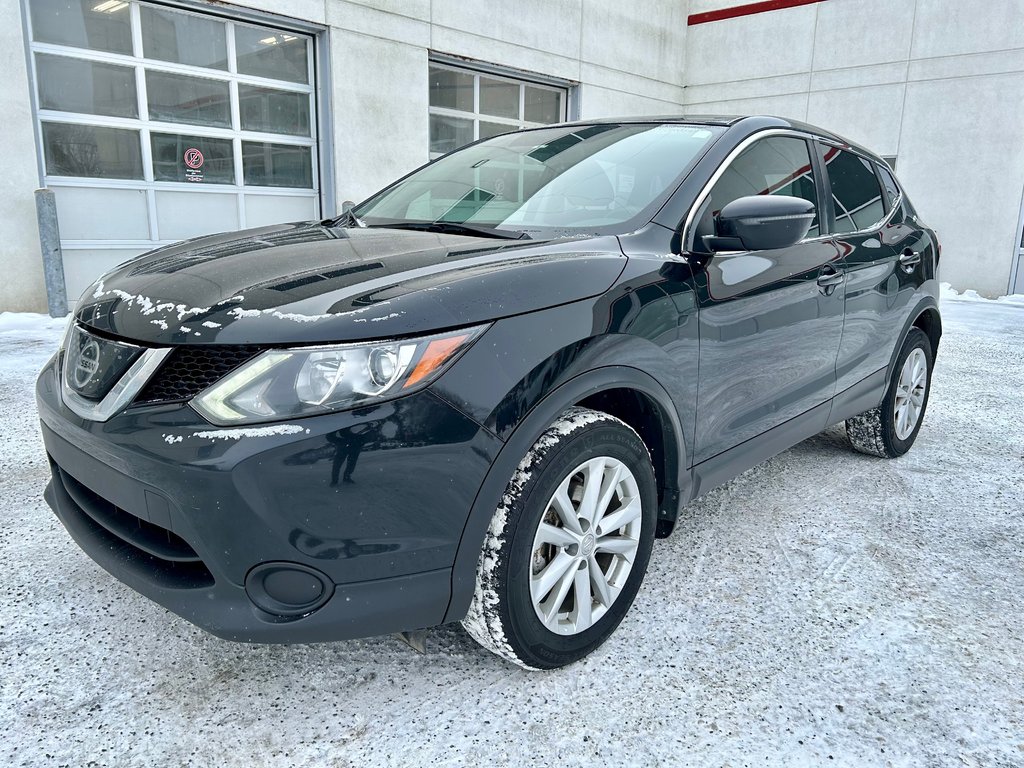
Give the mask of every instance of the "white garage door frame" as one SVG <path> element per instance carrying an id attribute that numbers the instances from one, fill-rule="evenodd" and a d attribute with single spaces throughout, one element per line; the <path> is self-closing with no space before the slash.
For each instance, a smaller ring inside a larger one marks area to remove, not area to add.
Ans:
<path id="1" fill-rule="evenodd" d="M 1016 232 L 1015 245 L 1011 266 L 1010 276 L 1007 294 L 1024 294 L 1024 196 L 1022 196 L 1021 211 Z"/>
<path id="2" fill-rule="evenodd" d="M 239 229 L 261 223 L 246 216 L 246 197 L 290 197 L 312 199 L 317 216 L 327 217 L 335 214 L 328 30 L 321 26 L 250 9 L 230 9 L 189 0 L 145 2 L 149 5 L 202 14 L 226 22 L 229 69 L 219 78 L 228 81 L 232 92 L 230 129 L 148 119 L 145 71 L 155 71 L 217 79 L 217 73 L 207 68 L 139 57 L 142 51 L 139 4 L 131 3 L 133 54 L 120 54 L 33 41 L 29 0 L 22 0 L 22 8 L 40 184 L 54 189 L 109 190 L 131 190 L 145 193 L 148 211 L 149 237 L 136 239 L 62 239 L 61 244 L 69 261 L 75 251 L 124 252 L 124 259 L 181 238 L 160 235 L 156 194 L 170 192 L 235 197 Z M 309 137 L 241 130 L 237 88 L 241 84 L 281 89 L 282 81 L 237 72 L 234 51 L 234 23 L 254 24 L 309 37 L 313 51 L 308 60 L 308 84 L 288 82 L 287 90 L 309 94 L 311 116 Z M 138 118 L 121 118 L 40 108 L 35 54 L 70 54 L 80 58 L 134 68 L 137 85 Z M 42 126 L 46 122 L 139 130 L 143 180 L 46 175 Z M 180 134 L 231 140 L 234 157 L 234 179 L 232 184 L 204 184 L 154 180 L 150 133 Z M 311 147 L 312 188 L 267 187 L 244 184 L 240 141 Z"/>

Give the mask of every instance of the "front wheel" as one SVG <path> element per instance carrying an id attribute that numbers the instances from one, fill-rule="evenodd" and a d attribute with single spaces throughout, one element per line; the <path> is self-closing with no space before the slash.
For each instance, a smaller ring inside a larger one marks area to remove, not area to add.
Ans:
<path id="1" fill-rule="evenodd" d="M 645 573 L 652 549 L 657 512 L 655 477 L 649 453 L 637 433 L 622 421 L 604 413 L 572 407 L 544 432 L 520 463 L 490 524 L 478 564 L 476 591 L 463 627 L 484 647 L 525 668 L 546 669 L 558 668 L 586 656 L 610 636 L 630 607 Z"/>
<path id="2" fill-rule="evenodd" d="M 895 458 L 906 453 L 914 443 L 922 424 L 929 397 L 933 357 L 933 352 L 929 338 L 923 331 L 915 327 L 910 330 L 897 358 L 893 376 L 882 404 L 878 407 L 846 420 L 846 431 L 852 447 L 859 452 L 885 458 Z"/>

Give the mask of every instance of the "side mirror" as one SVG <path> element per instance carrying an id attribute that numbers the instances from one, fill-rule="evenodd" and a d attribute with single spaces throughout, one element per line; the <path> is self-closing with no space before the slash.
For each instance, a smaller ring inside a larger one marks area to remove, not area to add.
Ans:
<path id="1" fill-rule="evenodd" d="M 756 195 L 738 198 L 725 206 L 715 219 L 717 236 L 705 236 L 704 241 L 710 251 L 733 250 L 752 251 L 778 249 L 793 246 L 806 236 L 815 217 L 815 205 L 805 199 L 787 196 Z"/>

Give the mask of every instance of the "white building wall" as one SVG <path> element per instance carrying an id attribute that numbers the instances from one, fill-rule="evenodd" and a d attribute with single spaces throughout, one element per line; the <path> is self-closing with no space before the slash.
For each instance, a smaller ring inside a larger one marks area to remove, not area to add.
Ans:
<path id="1" fill-rule="evenodd" d="M 990 297 L 1006 293 L 1018 243 L 1024 171 L 1024 5 L 1018 0 L 826 0 L 815 4 L 690 26 L 687 47 L 685 103 L 686 112 L 764 113 L 804 120 L 832 130 L 885 155 L 897 155 L 897 174 L 926 221 L 938 230 L 944 248 L 940 277 L 960 289 L 973 288 Z M 739 4 L 734 0 L 691 0 L 691 14 Z"/>
<path id="2" fill-rule="evenodd" d="M 34 191 L 39 185 L 38 165 L 26 62 L 25 44 L 20 5 L 14 2 L 0 3 L 0 99 L 0 113 L 3 117 L 2 140 L 0 147 L 0 311 L 45 311 L 46 300 L 34 198 Z"/>

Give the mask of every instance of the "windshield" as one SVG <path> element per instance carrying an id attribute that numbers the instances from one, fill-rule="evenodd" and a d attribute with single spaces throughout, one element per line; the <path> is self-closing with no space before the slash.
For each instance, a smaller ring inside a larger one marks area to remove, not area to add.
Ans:
<path id="1" fill-rule="evenodd" d="M 368 227 L 404 223 L 448 223 L 534 234 L 554 230 L 560 234 L 625 231 L 621 226 L 667 196 L 713 140 L 721 133 L 721 129 L 701 125 L 651 124 L 607 124 L 522 131 L 492 138 L 446 155 L 357 207 L 354 212 Z"/>

